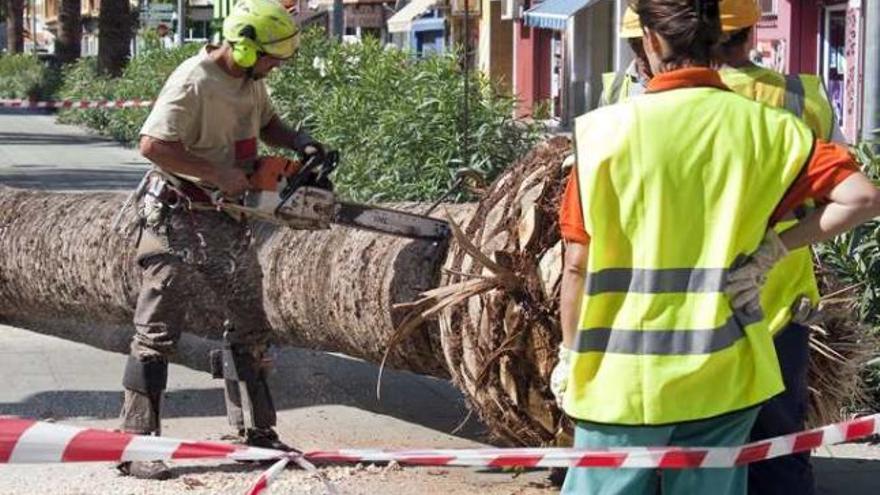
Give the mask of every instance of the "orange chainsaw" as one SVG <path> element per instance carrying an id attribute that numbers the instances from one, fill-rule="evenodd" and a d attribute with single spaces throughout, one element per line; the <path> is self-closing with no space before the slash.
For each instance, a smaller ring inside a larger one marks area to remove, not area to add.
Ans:
<path id="1" fill-rule="evenodd" d="M 227 210 L 296 229 L 311 230 L 328 229 L 333 224 L 409 238 L 442 241 L 449 237 L 451 231 L 447 222 L 422 215 L 382 207 L 346 202 L 337 200 L 329 176 L 335 169 L 339 160 L 338 152 L 330 151 L 323 158 L 311 157 L 302 163 L 282 157 L 264 157 L 257 161 L 254 172 L 248 177 L 253 189 L 246 193 L 241 203 L 218 201 L 218 206 Z"/>

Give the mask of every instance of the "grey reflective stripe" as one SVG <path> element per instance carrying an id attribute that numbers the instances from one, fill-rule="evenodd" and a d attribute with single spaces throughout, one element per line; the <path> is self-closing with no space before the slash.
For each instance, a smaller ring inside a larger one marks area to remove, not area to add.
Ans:
<path id="1" fill-rule="evenodd" d="M 738 314 L 732 316 L 721 326 L 710 329 L 680 330 L 637 330 L 631 329 L 597 328 L 582 330 L 578 333 L 575 347 L 578 353 L 597 352 L 638 355 L 693 355 L 714 353 L 730 347 L 745 336 L 744 327 L 762 320 L 762 315 L 752 315 Z"/>
<path id="2" fill-rule="evenodd" d="M 784 108 L 795 115 L 801 118 L 803 117 L 805 108 L 805 87 L 799 75 L 786 75 L 786 90 L 784 98 Z"/>
<path id="3" fill-rule="evenodd" d="M 641 269 L 613 268 L 589 273 L 586 282 L 586 291 L 590 296 L 605 293 L 673 293 L 696 292 L 700 293 L 715 292 L 721 292 L 727 270 L 722 268 L 685 268 L 663 269 Z"/>

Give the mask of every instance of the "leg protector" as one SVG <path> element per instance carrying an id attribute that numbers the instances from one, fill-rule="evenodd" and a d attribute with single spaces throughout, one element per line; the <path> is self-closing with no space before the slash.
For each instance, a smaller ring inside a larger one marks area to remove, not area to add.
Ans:
<path id="1" fill-rule="evenodd" d="M 127 389 L 139 392 L 145 395 L 160 395 L 165 389 L 167 385 L 168 367 L 168 362 L 164 358 L 156 359 L 141 360 L 134 356 L 129 356 L 125 369 L 123 379 L 123 386 Z"/>
<path id="2" fill-rule="evenodd" d="M 162 398 L 161 394 L 150 395 L 144 394 L 127 388 L 124 392 L 124 401 L 121 414 L 122 422 L 121 428 L 124 432 L 145 435 L 161 435 L 161 430 L 160 420 L 161 416 L 161 404 Z"/>
<path id="3" fill-rule="evenodd" d="M 247 346 L 230 345 L 227 341 L 222 352 L 222 362 L 223 376 L 225 380 L 227 415 L 230 425 L 239 430 L 245 431 L 257 428 L 270 428 L 274 426 L 276 421 L 275 409 L 266 379 L 266 374 L 261 363 L 263 350 Z"/>

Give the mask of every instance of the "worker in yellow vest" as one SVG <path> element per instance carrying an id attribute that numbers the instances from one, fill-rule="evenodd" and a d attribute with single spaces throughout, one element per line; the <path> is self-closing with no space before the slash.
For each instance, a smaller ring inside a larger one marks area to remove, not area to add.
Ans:
<path id="1" fill-rule="evenodd" d="M 755 45 L 755 26 L 761 18 L 761 10 L 756 0 L 721 0 L 721 22 L 723 34 L 719 52 L 722 79 L 734 92 L 768 105 L 785 109 L 801 118 L 819 138 L 845 144 L 845 139 L 836 121 L 833 110 L 820 79 L 814 75 L 785 75 L 751 63 L 749 53 Z M 755 441 L 803 430 L 809 405 L 808 375 L 809 361 L 809 328 L 787 309 L 793 304 L 792 297 L 801 301 L 803 311 L 818 302 L 819 294 L 810 248 L 803 248 L 792 253 L 771 271 L 765 293 L 778 295 L 776 309 L 777 320 L 771 325 L 786 392 L 763 404 L 749 439 Z M 749 467 L 749 493 L 757 495 L 779 495 L 793 493 L 811 495 L 816 492 L 809 451 L 754 464 Z M 777 224 L 777 231 L 782 231 L 797 223 L 794 218 Z"/>
<path id="2" fill-rule="evenodd" d="M 756 103 L 731 92 L 711 67 L 714 47 L 721 38 L 718 0 L 632 0 L 644 31 L 644 47 L 654 75 L 645 95 L 580 116 L 575 123 L 576 163 L 561 206 L 560 224 L 566 244 L 561 299 L 562 344 L 550 384 L 566 413 L 575 420 L 575 447 L 604 448 L 639 446 L 731 446 L 745 444 L 761 405 L 784 389 L 770 329 L 777 319 L 777 296 L 760 291 L 768 272 L 791 251 L 838 234 L 880 214 L 880 191 L 863 175 L 846 148 L 816 139 L 809 127 L 789 112 Z M 654 469 L 569 469 L 562 493 L 611 495 L 618 494 L 746 494 L 746 469 L 669 470 L 660 477 Z M 780 235 L 768 228 L 809 198 L 823 206 Z"/>
<path id="3" fill-rule="evenodd" d="M 720 72 L 726 85 L 739 94 L 772 106 L 785 108 L 804 120 L 819 138 L 844 144 L 845 140 L 820 77 L 812 74 L 800 74 L 784 75 L 770 69 L 756 65 L 751 61 L 750 54 L 755 45 L 756 26 L 761 17 L 761 9 L 756 0 L 721 0 L 721 13 L 723 36 L 719 52 L 720 61 L 723 65 Z"/>
<path id="4" fill-rule="evenodd" d="M 633 54 L 633 60 L 624 72 L 610 72 L 603 74 L 603 89 L 600 101 L 600 106 L 617 103 L 633 96 L 643 94 L 649 80 L 653 76 L 642 45 L 642 32 L 638 17 L 631 7 L 627 7 L 622 18 L 618 36 L 626 40 Z"/>
<path id="5" fill-rule="evenodd" d="M 779 359 L 786 391 L 764 405 L 756 421 L 750 440 L 757 440 L 800 431 L 804 428 L 808 404 L 809 329 L 800 320 L 814 316 L 812 310 L 820 298 L 810 250 L 804 248 L 791 252 L 770 271 L 764 292 L 770 319 L 770 326 Z M 817 137 L 846 144 L 820 79 L 813 75 L 784 75 L 752 63 L 748 54 L 754 45 L 755 26 L 762 16 L 757 0 L 720 0 L 720 15 L 723 34 L 718 56 L 722 65 L 720 72 L 723 82 L 734 92 L 770 106 L 783 108 L 803 119 Z M 769 494 L 794 492 L 809 495 L 816 492 L 809 452 L 755 464 L 749 467 L 750 492 L 754 494 Z M 641 36 L 637 16 L 629 8 L 620 33 L 630 39 Z M 795 216 L 802 216 L 809 208 L 809 203 L 797 207 L 791 217 L 775 225 L 779 233 L 796 224 Z M 622 101 L 644 91 L 640 90 L 611 92 L 610 103 Z M 634 30 L 633 17 L 638 28 Z"/>

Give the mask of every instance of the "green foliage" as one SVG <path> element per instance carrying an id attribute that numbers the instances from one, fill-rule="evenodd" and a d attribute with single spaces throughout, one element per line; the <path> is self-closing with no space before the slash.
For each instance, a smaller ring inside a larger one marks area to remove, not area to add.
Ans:
<path id="1" fill-rule="evenodd" d="M 875 219 L 860 226 L 852 231 L 817 246 L 817 253 L 823 265 L 834 273 L 845 286 L 854 288 L 852 293 L 858 300 L 859 318 L 878 332 L 880 325 L 880 248 L 880 221 Z M 854 153 L 862 164 L 865 174 L 876 183 L 880 183 L 880 155 L 876 154 L 871 143 L 863 142 L 854 148 Z M 875 404 L 880 408 L 880 349 L 875 349 L 875 361 L 867 369 L 865 375 L 868 391 L 872 396 Z"/>
<path id="2" fill-rule="evenodd" d="M 57 86 L 58 78 L 57 72 L 49 67 L 45 62 L 41 61 L 30 54 L 0 55 L 0 98 L 31 99 L 40 99 L 51 95 Z"/>
<path id="3" fill-rule="evenodd" d="M 873 220 L 845 234 L 821 244 L 817 250 L 823 264 L 834 272 L 845 286 L 858 286 L 856 293 L 859 297 L 860 319 L 874 326 L 880 325 L 880 249 L 880 222 Z M 866 142 L 855 147 L 855 154 L 863 166 L 864 171 L 874 182 L 880 182 L 880 159 Z"/>
<path id="4" fill-rule="evenodd" d="M 463 158 L 463 80 L 455 54 L 436 55 L 417 60 L 401 50 L 384 48 L 377 40 L 367 39 L 361 44 L 340 44 L 314 29 L 305 34 L 301 50 L 293 61 L 274 74 L 270 81 L 276 108 L 285 121 L 303 124 L 318 139 L 341 151 L 342 161 L 335 177 L 342 195 L 360 200 L 428 200 L 440 197 L 458 168 L 472 168 L 491 179 L 528 150 L 538 138 L 537 128 L 513 120 L 514 99 L 498 94 L 488 81 L 475 74 L 470 78 L 469 159 Z"/>
<path id="5" fill-rule="evenodd" d="M 361 200 L 429 200 L 439 197 L 448 188 L 458 168 L 471 168 L 490 179 L 526 152 L 538 139 L 537 127 L 513 120 L 514 98 L 499 94 L 487 80 L 474 73 L 470 80 L 469 159 L 463 158 L 463 80 L 455 53 L 416 59 L 398 49 L 386 49 L 376 40 L 368 39 L 362 44 L 340 44 L 317 31 L 306 32 L 299 55 L 268 80 L 278 113 L 286 122 L 305 125 L 316 138 L 341 151 L 342 163 L 335 177 L 342 195 Z M 170 71 L 199 48 L 192 44 L 181 49 L 151 50 L 132 60 L 121 78 L 112 79 L 96 76 L 94 60 L 82 60 L 66 69 L 62 98 L 155 98 Z M 64 121 L 83 124 L 126 142 L 133 142 L 148 111 L 144 109 L 66 111 L 63 116 Z M 462 192 L 452 198 L 465 199 Z"/>
<path id="6" fill-rule="evenodd" d="M 62 85 L 59 91 L 59 98 L 66 99 L 85 100 L 108 99 L 113 97 L 114 82 L 106 76 L 98 75 L 97 68 L 97 60 L 93 57 L 79 59 L 75 62 L 66 66 L 62 71 Z M 93 110 L 64 110 L 59 112 L 58 120 L 63 123 L 83 125 L 102 132 L 108 126 L 111 110 L 95 109 Z"/>
<path id="7" fill-rule="evenodd" d="M 92 58 L 82 59 L 64 69 L 63 84 L 59 92 L 61 98 L 84 99 L 151 99 L 156 97 L 168 76 L 181 62 L 195 54 L 201 46 L 193 44 L 166 50 L 161 49 L 158 44 L 144 50 L 141 55 L 131 60 L 120 78 L 113 79 L 98 74 L 96 60 Z M 138 139 L 139 130 L 150 110 L 143 108 L 117 109 L 69 110 L 60 113 L 59 120 L 68 123 L 85 125 L 122 142 L 133 143 Z"/>

